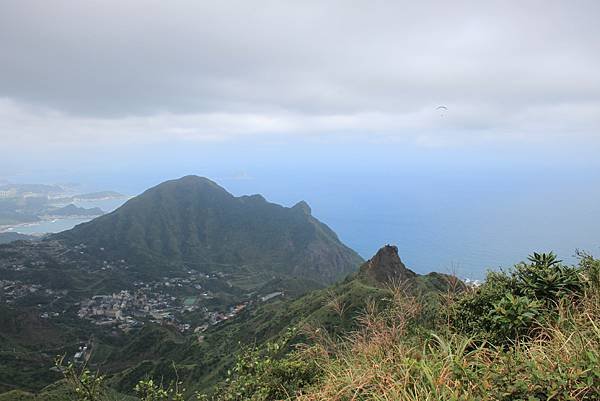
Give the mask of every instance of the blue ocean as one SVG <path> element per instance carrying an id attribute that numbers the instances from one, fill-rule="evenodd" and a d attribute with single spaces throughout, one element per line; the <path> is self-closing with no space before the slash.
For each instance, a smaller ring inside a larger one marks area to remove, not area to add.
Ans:
<path id="1" fill-rule="evenodd" d="M 166 158 L 163 165 L 143 165 L 125 175 L 107 172 L 87 182 L 85 176 L 69 178 L 88 184 L 91 190 L 116 190 L 129 195 L 135 195 L 163 181 L 189 174 L 202 175 L 212 179 L 236 195 L 261 193 L 268 201 L 290 206 L 301 200 L 308 202 L 314 215 L 333 229 L 345 243 L 367 259 L 385 244 L 397 244 L 402 261 L 420 274 L 432 271 L 451 272 L 464 278 L 483 279 L 488 269 L 509 268 L 533 252 L 555 251 L 563 260 L 574 263 L 577 249 L 600 256 L 600 170 L 552 159 L 545 165 L 528 164 L 486 163 L 480 168 L 471 161 L 463 166 L 458 162 L 430 163 L 426 161 L 390 162 L 356 158 L 358 151 L 336 166 L 321 154 L 320 162 L 296 164 L 294 160 L 275 160 L 270 153 L 262 163 L 259 156 L 197 160 L 188 155 L 186 163 L 168 164 L 176 158 Z M 44 226 L 44 231 L 57 231 L 70 228 L 61 222 L 52 227 Z M 35 232 L 39 227 L 26 227 L 25 232 Z M 108 211 L 119 205 L 113 204 L 103 208 Z"/>
<path id="2" fill-rule="evenodd" d="M 313 214 L 334 229 L 343 241 L 367 259 L 386 243 L 397 245 L 402 259 L 407 266 L 420 273 L 435 271 L 454 273 L 464 278 L 483 279 L 487 270 L 511 267 L 535 251 L 554 251 L 562 259 L 571 263 L 576 262 L 575 254 L 578 249 L 600 256 L 600 187 L 590 185 L 586 180 L 567 180 L 564 186 L 558 187 L 535 181 L 483 176 L 449 176 L 428 177 L 397 174 L 384 177 L 329 177 L 312 180 L 303 191 L 298 190 L 291 196 L 285 186 L 275 187 L 270 179 L 263 192 L 271 199 L 291 206 L 295 200 L 305 199 L 311 206 Z M 250 181 L 242 183 L 231 183 L 236 193 L 247 193 L 254 184 Z"/>

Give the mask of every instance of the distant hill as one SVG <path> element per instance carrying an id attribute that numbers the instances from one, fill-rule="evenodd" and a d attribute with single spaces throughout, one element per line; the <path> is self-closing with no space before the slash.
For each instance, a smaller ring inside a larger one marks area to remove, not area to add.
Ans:
<path id="1" fill-rule="evenodd" d="M 55 185 L 21 184 L 12 184 L 8 185 L 0 185 L 0 226 L 13 227 L 20 224 L 37 222 L 50 216 L 58 218 L 80 216 L 97 216 L 104 213 L 99 208 L 85 209 L 71 204 L 77 201 L 93 201 L 125 198 L 121 194 L 111 191 L 104 191 L 73 196 L 69 195 L 70 191 L 67 187 Z"/>
<path id="2" fill-rule="evenodd" d="M 64 191 L 62 187 L 55 185 L 31 184 L 7 184 L 5 185 L 0 185 L 0 195 L 3 195 L 4 197 L 17 196 L 21 196 L 26 194 L 47 195 L 53 195 L 62 193 Z"/>
<path id="3" fill-rule="evenodd" d="M 210 179 L 194 176 L 187 176 L 180 179 L 165 182 L 130 200 L 113 212 L 51 237 L 72 244 L 84 243 L 92 252 L 96 250 L 107 256 L 126 259 L 140 267 L 154 267 L 159 265 L 163 268 L 189 267 L 204 271 L 247 269 L 259 273 L 265 272 L 327 282 L 332 282 L 354 271 L 362 261 L 359 255 L 342 243 L 331 229 L 312 216 L 310 207 L 303 201 L 290 208 L 268 202 L 260 195 L 235 197 Z"/>
<path id="4" fill-rule="evenodd" d="M 90 208 L 85 208 L 79 207 L 73 204 L 69 204 L 69 205 L 62 207 L 57 208 L 46 211 L 47 215 L 64 217 L 73 216 L 99 216 L 105 213 L 98 207 Z"/>
<path id="5" fill-rule="evenodd" d="M 0 244 L 4 244 L 19 240 L 35 240 L 39 239 L 38 237 L 22 234 L 14 232 L 3 232 L 5 233 L 0 233 Z"/>
<path id="6" fill-rule="evenodd" d="M 40 219 L 39 217 L 33 214 L 27 213 L 21 213 L 16 211 L 3 209 L 2 201 L 0 204 L 0 225 L 5 225 L 9 226 L 24 223 L 31 223 L 39 221 Z"/>
<path id="7" fill-rule="evenodd" d="M 120 199 L 126 196 L 122 194 L 114 191 L 101 191 L 97 192 L 82 194 L 73 196 L 73 200 L 92 200 L 113 199 Z"/>

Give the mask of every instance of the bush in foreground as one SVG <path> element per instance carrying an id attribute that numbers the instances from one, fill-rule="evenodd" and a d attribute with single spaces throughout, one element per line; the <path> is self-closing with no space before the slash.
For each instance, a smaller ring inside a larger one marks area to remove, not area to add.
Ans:
<path id="1" fill-rule="evenodd" d="M 397 322 L 411 322 L 406 310 L 418 314 L 418 309 L 401 307 L 417 301 L 408 297 L 396 297 L 396 309 L 404 315 L 389 315 L 375 325 L 379 316 L 366 316 L 364 327 L 338 346 L 336 352 L 318 352 L 318 365 L 322 367 L 322 378 L 318 384 L 301 392 L 296 399 L 304 401 L 323 400 L 380 400 L 421 401 L 496 400 L 501 401 L 600 400 L 600 331 L 599 262 L 584 254 L 578 267 L 565 267 L 551 254 L 533 254 L 528 264 L 520 264 L 511 273 L 492 273 L 483 286 L 458 296 L 451 308 L 453 317 L 448 325 L 427 336 L 411 337 L 407 326 Z"/>

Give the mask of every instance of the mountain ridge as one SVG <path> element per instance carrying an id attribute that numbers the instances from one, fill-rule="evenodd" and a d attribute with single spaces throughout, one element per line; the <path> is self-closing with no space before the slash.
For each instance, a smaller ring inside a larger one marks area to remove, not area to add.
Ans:
<path id="1" fill-rule="evenodd" d="M 362 259 L 358 254 L 343 244 L 330 228 L 312 216 L 310 208 L 304 200 L 289 208 L 268 201 L 262 195 L 253 195 L 236 197 L 210 179 L 196 176 L 186 176 L 179 179 L 166 181 L 129 200 L 115 211 L 51 237 L 72 244 L 83 243 L 112 257 L 132 260 L 141 265 L 163 264 L 172 267 L 192 267 L 207 270 L 215 269 L 219 266 L 248 266 L 286 274 L 333 282 L 356 270 Z"/>

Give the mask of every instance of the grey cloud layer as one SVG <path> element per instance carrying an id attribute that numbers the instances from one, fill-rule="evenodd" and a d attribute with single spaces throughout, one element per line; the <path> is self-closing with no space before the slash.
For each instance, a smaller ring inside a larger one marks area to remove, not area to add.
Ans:
<path id="1" fill-rule="evenodd" d="M 187 132 L 191 136 L 229 135 L 262 132 L 359 132 L 374 127 L 377 132 L 398 133 L 409 132 L 432 137 L 440 127 L 439 116 L 432 110 L 440 103 L 452 109 L 442 128 L 460 137 L 477 130 L 509 134 L 575 129 L 580 135 L 598 135 L 600 102 L 600 3 L 596 1 L 499 1 L 495 2 L 307 1 L 300 2 L 274 1 L 53 1 L 7 0 L 0 3 L 0 103 L 5 120 L 0 136 L 3 140 L 19 119 L 27 121 L 33 135 L 64 135 L 84 120 L 100 132 L 103 124 L 120 126 L 126 135 L 133 120 L 140 131 Z M 44 129 L 45 123 L 60 121 L 61 129 Z"/>

